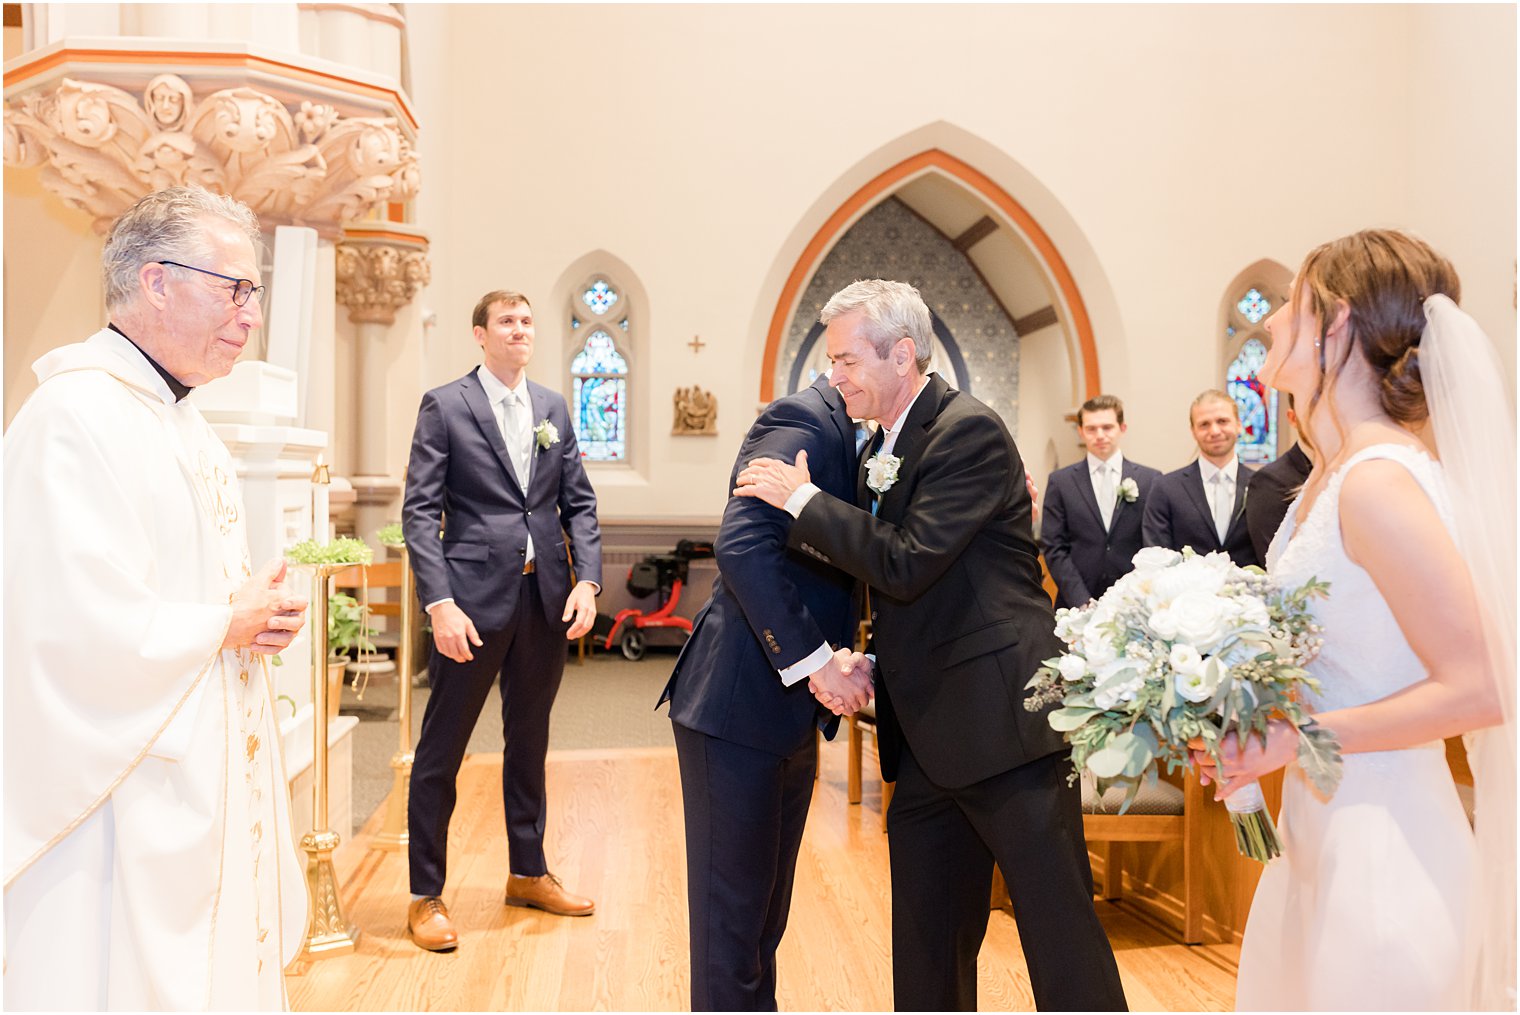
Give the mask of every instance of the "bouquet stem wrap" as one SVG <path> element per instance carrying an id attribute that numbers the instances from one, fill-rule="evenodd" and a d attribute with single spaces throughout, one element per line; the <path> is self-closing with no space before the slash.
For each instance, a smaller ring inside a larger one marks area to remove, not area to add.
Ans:
<path id="1" fill-rule="evenodd" d="M 1231 794 L 1224 800 L 1235 832 L 1237 847 L 1241 854 L 1264 864 L 1282 854 L 1282 844 L 1258 783 L 1253 780 Z"/>

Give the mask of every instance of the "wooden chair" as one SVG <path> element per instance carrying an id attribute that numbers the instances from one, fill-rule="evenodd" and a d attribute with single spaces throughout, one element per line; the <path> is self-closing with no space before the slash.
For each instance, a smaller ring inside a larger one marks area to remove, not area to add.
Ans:
<path id="1" fill-rule="evenodd" d="M 1202 942 L 1203 860 L 1204 836 L 1202 815 L 1206 794 L 1195 773 L 1186 774 L 1181 788 L 1159 779 L 1154 787 L 1144 786 L 1127 813 L 1117 813 L 1124 794 L 1114 788 L 1100 801 L 1093 787 L 1084 779 L 1082 787 L 1083 828 L 1090 850 L 1102 860 L 1102 898 L 1113 900 L 1122 897 L 1123 883 L 1122 858 L 1125 843 L 1174 842 L 1181 843 L 1183 876 L 1183 943 L 1194 944 Z"/>

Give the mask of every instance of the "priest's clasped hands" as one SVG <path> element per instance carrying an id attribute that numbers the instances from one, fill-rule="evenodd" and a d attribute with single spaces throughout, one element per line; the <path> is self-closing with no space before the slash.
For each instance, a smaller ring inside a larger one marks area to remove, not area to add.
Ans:
<path id="1" fill-rule="evenodd" d="M 308 598 L 291 592 L 283 586 L 287 566 L 285 560 L 279 559 L 267 564 L 251 577 L 231 598 L 232 618 L 222 645 L 222 649 L 246 649 L 259 655 L 274 655 L 286 648 L 304 625 Z"/>

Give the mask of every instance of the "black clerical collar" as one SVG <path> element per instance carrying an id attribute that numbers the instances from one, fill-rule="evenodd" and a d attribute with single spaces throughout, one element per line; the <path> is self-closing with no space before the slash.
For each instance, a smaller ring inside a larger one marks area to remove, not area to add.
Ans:
<path id="1" fill-rule="evenodd" d="M 172 375 L 123 331 L 113 323 L 108 323 L 108 328 L 120 335 L 133 345 L 162 378 L 170 389 L 176 402 L 183 400 L 193 389 L 189 386 L 185 385 Z"/>

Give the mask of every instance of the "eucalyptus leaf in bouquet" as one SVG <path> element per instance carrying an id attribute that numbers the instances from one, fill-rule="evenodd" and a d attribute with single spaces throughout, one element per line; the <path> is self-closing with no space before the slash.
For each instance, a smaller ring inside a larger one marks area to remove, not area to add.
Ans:
<path id="1" fill-rule="evenodd" d="M 1155 779 L 1164 760 L 1168 774 L 1190 766 L 1189 741 L 1200 741 L 1217 762 L 1221 743 L 1228 733 L 1265 739 L 1269 720 L 1285 718 L 1300 734 L 1298 762 L 1322 795 L 1333 794 L 1341 775 L 1340 745 L 1331 731 L 1315 722 L 1304 699 L 1320 689 L 1305 668 L 1323 643 L 1309 603 L 1328 594 L 1329 584 L 1312 579 L 1295 589 L 1280 589 L 1258 568 L 1239 568 L 1223 553 L 1198 554 L 1153 547 L 1135 554 L 1134 568 L 1094 603 L 1057 613 L 1057 631 L 1069 651 L 1046 662 L 1030 681 L 1025 707 L 1033 712 L 1059 702 L 1048 721 L 1070 744 L 1074 779 L 1089 772 L 1102 795 L 1115 786 L 1126 790 L 1120 813 L 1128 810 L 1144 780 Z M 1242 853 L 1264 862 L 1281 853 L 1281 843 L 1254 782 L 1226 798 Z"/>

